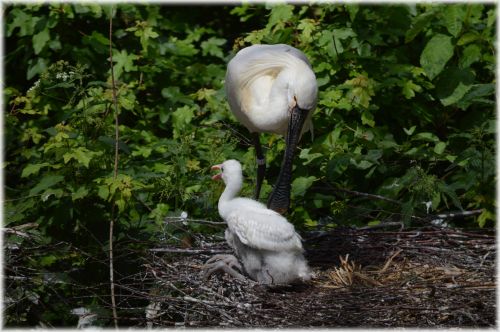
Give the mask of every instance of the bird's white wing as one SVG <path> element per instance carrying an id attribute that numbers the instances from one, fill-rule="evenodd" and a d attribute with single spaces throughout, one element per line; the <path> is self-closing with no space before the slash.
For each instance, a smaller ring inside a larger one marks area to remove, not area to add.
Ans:
<path id="1" fill-rule="evenodd" d="M 226 83 L 233 82 L 236 84 L 226 84 L 226 87 L 230 89 L 234 86 L 243 87 L 252 83 L 254 79 L 263 76 L 268 76 L 275 77 L 285 66 L 292 67 L 298 62 L 303 62 L 311 69 L 310 62 L 304 54 L 299 50 L 288 45 L 281 44 L 275 45 L 255 45 L 242 49 L 229 63 L 226 78 Z"/>
<path id="2" fill-rule="evenodd" d="M 231 231 L 237 235 L 241 242 L 248 246 L 261 250 L 280 251 L 302 251 L 301 237 L 295 231 L 293 225 L 289 223 L 286 219 L 279 214 L 269 209 L 255 209 L 242 207 L 229 213 L 226 220 Z"/>

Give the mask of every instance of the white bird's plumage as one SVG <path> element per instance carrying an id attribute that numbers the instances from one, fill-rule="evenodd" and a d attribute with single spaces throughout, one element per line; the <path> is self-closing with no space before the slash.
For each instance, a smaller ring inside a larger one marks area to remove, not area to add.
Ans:
<path id="1" fill-rule="evenodd" d="M 303 109 L 315 109 L 317 94 L 317 86 L 316 79 L 309 62 L 304 54 L 291 46 L 280 44 L 278 45 L 254 45 L 241 50 L 229 63 L 226 75 L 226 92 L 231 110 L 238 120 L 252 132 L 267 132 L 285 135 L 287 131 L 289 111 L 296 103 Z M 303 133 L 311 128 L 311 111 L 304 126 Z"/>
<path id="2" fill-rule="evenodd" d="M 219 212 L 228 225 L 225 235 L 228 244 L 235 250 L 236 254 L 241 260 L 246 271 L 254 280 L 264 283 L 286 283 L 299 279 L 306 280 L 310 278 L 310 272 L 302 253 L 303 249 L 300 236 L 286 219 L 278 213 L 269 209 L 263 204 L 252 199 L 235 197 L 241 189 L 242 181 L 242 173 L 240 163 L 234 160 L 229 160 L 220 165 L 222 172 L 222 178 L 226 184 L 226 188 L 220 198 L 218 206 Z"/>
<path id="3" fill-rule="evenodd" d="M 299 235 L 295 232 L 294 228 L 286 219 L 276 212 L 268 209 L 263 204 L 255 205 L 248 203 L 258 203 L 252 200 L 243 198 L 236 198 L 231 203 L 232 208 L 239 207 L 229 213 L 225 219 L 230 230 L 237 235 L 241 242 L 246 245 L 260 250 L 281 251 L 302 251 L 301 239 Z"/>

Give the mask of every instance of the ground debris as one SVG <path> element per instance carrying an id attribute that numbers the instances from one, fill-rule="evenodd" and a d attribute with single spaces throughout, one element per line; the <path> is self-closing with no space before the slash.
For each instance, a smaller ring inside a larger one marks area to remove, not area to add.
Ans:
<path id="1" fill-rule="evenodd" d="M 239 327 L 491 327 L 495 325 L 495 259 L 496 255 L 495 238 L 493 232 L 432 228 L 393 232 L 367 230 L 339 229 L 326 233 L 304 235 L 308 261 L 316 274 L 313 280 L 306 284 L 270 287 L 233 279 L 225 275 L 215 275 L 204 281 L 201 274 L 201 266 L 211 256 L 203 253 L 210 251 L 228 251 L 226 245 L 222 241 L 209 248 L 193 248 L 193 253 L 151 252 L 151 263 L 145 266 L 147 275 L 151 280 L 149 294 L 156 294 L 152 301 L 161 307 L 154 319 L 150 317 L 148 324 L 155 326 L 167 326 L 206 327 L 210 326 Z"/>
<path id="2" fill-rule="evenodd" d="M 228 327 L 232 328 L 369 327 L 494 327 L 496 323 L 495 234 L 493 230 L 473 230 L 427 227 L 400 231 L 385 231 L 381 229 L 336 229 L 326 232 L 312 232 L 303 234 L 306 256 L 314 273 L 313 279 L 307 283 L 282 286 L 265 286 L 246 280 L 237 280 L 223 274 L 214 274 L 205 280 L 202 268 L 205 262 L 215 254 L 232 253 L 220 233 L 210 236 L 196 233 L 189 245 L 162 240 L 121 242 L 115 249 L 117 272 L 115 282 L 117 311 L 120 327 Z M 70 242 L 47 245 L 35 239 L 13 247 L 8 240 L 5 246 L 5 311 L 10 319 L 8 326 L 51 326 L 42 316 L 45 312 L 61 314 L 59 303 L 63 298 L 66 308 L 81 308 L 95 314 L 97 326 L 110 326 L 112 321 L 109 285 L 96 271 L 83 270 L 65 262 L 63 258 L 84 257 L 96 266 L 107 267 L 108 259 L 105 252 L 92 255 L 83 248 L 76 248 Z M 48 252 L 62 259 L 46 269 L 30 269 L 30 260 L 43 258 Z M 67 311 L 76 326 L 79 318 Z M 49 302 L 46 290 L 55 295 Z"/>

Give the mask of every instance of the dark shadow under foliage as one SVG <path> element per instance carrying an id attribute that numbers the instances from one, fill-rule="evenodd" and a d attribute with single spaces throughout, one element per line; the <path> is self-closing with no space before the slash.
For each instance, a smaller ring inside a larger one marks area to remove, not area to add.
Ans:
<path id="1" fill-rule="evenodd" d="M 214 275 L 204 281 L 201 269 L 204 262 L 213 254 L 231 252 L 221 237 L 200 237 L 189 246 L 167 246 L 160 241 L 145 252 L 121 249 L 116 260 L 134 262 L 128 271 L 121 270 L 117 279 L 117 303 L 120 326 L 149 327 L 331 327 L 495 327 L 496 302 L 495 261 L 496 257 L 495 234 L 488 230 L 477 231 L 426 227 L 399 231 L 338 229 L 328 232 L 307 234 L 305 238 L 307 257 L 315 274 L 313 280 L 305 284 L 268 287 L 245 281 L 234 280 L 226 275 Z M 77 326 L 78 317 L 60 309 L 85 307 L 93 325 L 107 326 L 111 324 L 108 284 L 82 283 L 82 274 L 90 275 L 92 271 L 81 271 L 68 278 L 59 279 L 57 273 L 30 270 L 22 263 L 46 250 L 67 255 L 81 250 L 61 243 L 58 247 L 38 246 L 34 242 L 30 248 L 7 248 L 6 302 L 7 326 Z M 97 264 L 106 263 L 87 257 Z M 80 318 L 79 324 L 83 324 L 86 319 Z M 44 288 L 47 294 L 39 293 Z"/>

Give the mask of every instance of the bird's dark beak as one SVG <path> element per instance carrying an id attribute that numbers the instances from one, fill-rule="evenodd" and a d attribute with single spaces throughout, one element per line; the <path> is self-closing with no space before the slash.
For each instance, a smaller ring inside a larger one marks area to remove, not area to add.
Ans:
<path id="1" fill-rule="evenodd" d="M 302 109 L 296 105 L 291 109 L 286 140 L 286 146 L 285 155 L 282 164 L 281 170 L 275 187 L 268 200 L 268 208 L 276 211 L 282 214 L 288 210 L 290 203 L 291 180 L 293 160 L 295 152 L 305 120 L 306 120 L 310 110 Z"/>
<path id="2" fill-rule="evenodd" d="M 216 174 L 212 176 L 212 180 L 220 180 L 222 177 L 222 173 L 217 173 L 219 174 Z M 211 167 L 211 170 L 220 170 L 222 169 L 222 165 L 220 163 L 219 165 L 215 165 Z"/>

